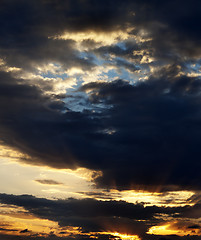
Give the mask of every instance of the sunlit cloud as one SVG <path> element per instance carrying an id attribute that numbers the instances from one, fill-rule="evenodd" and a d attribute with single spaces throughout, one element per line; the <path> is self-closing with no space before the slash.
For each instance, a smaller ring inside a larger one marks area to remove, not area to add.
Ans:
<path id="1" fill-rule="evenodd" d="M 175 234 L 178 235 L 179 231 L 177 230 L 171 229 L 171 224 L 163 224 L 165 225 L 155 226 L 151 227 L 148 232 L 148 234 L 163 235 L 171 235 Z"/>
<path id="2" fill-rule="evenodd" d="M 6 61 L 2 59 L 0 59 L 0 69 L 1 71 L 17 73 L 17 72 L 21 71 L 21 68 L 13 66 L 11 66 L 7 65 Z"/>
<path id="3" fill-rule="evenodd" d="M 60 35 L 52 37 L 51 38 L 55 39 L 68 40 L 72 40 L 80 44 L 84 41 L 89 40 L 91 40 L 95 42 L 100 44 L 100 46 L 104 46 L 114 44 L 120 41 L 130 39 L 128 38 L 132 38 L 132 35 L 129 33 L 133 31 L 133 28 L 129 28 L 124 31 L 120 30 L 119 30 L 107 32 L 86 31 L 84 32 L 66 32 Z"/>
<path id="4" fill-rule="evenodd" d="M 193 205 L 193 203 L 190 204 L 188 201 L 194 194 L 194 192 L 192 191 L 171 191 L 163 193 L 154 193 L 139 191 L 123 191 L 121 192 L 122 196 L 122 199 L 129 202 L 142 202 L 146 204 L 144 205 L 168 206 L 173 207 L 178 206 Z"/>
<path id="5" fill-rule="evenodd" d="M 142 240 L 138 237 L 140 236 L 135 235 L 123 234 L 124 233 L 112 232 L 99 232 L 100 235 L 110 235 L 114 237 L 114 239 L 118 239 L 116 240 L 120 239 L 125 240 L 127 239 L 132 240 Z"/>
<path id="6" fill-rule="evenodd" d="M 200 236 L 201 234 L 200 226 L 197 224 L 189 221 L 185 221 L 187 222 L 180 220 L 182 221 L 178 221 L 168 222 L 161 225 L 151 227 L 147 233 L 149 234 L 160 235 L 169 235 L 186 236 L 192 236 L 197 235 L 195 236 Z"/>

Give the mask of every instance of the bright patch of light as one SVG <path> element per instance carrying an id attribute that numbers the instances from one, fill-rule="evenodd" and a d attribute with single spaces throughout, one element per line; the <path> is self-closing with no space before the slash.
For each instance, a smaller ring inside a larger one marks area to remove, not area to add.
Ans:
<path id="1" fill-rule="evenodd" d="M 3 193 L 20 195 L 21 194 L 30 194 L 38 197 L 55 198 L 63 198 L 61 199 L 72 197 L 77 198 L 81 196 L 76 192 L 87 192 L 93 190 L 93 180 L 99 176 L 101 176 L 101 171 L 95 171 L 84 168 L 79 168 L 76 170 L 65 169 L 61 170 L 43 166 L 37 166 L 29 165 L 23 162 L 26 159 L 28 163 L 35 161 L 28 156 L 10 148 L 2 145 L 0 145 L 0 182 L 3 182 L 0 187 L 0 192 Z M 53 180 L 62 184 L 52 186 L 49 184 L 42 184 L 37 181 L 38 179 L 43 181 L 49 179 Z"/>
<path id="2" fill-rule="evenodd" d="M 174 230 L 169 227 L 172 225 L 168 224 L 164 224 L 166 225 L 156 226 L 151 227 L 147 233 L 149 234 L 160 235 L 170 235 L 174 234 L 178 235 L 178 230 Z"/>
<path id="3" fill-rule="evenodd" d="M 113 239 L 120 240 L 118 239 L 127 240 L 125 239 L 132 240 L 140 240 L 139 236 L 135 235 L 123 234 L 116 232 L 105 232 L 101 234 L 107 234 L 111 235 L 115 237 L 118 237 Z"/>
<path id="4" fill-rule="evenodd" d="M 125 31 L 119 30 L 111 32 L 97 32 L 93 31 L 83 32 L 66 32 L 60 35 L 52 37 L 53 39 L 70 40 L 68 39 L 73 40 L 77 42 L 81 42 L 87 40 L 92 40 L 97 43 L 101 43 L 101 46 L 114 44 L 120 41 L 128 39 L 130 36 L 130 34 L 129 34 L 133 29 L 134 28 L 130 29 L 130 28 Z"/>
<path id="5" fill-rule="evenodd" d="M 141 202 L 144 203 L 145 206 L 155 205 L 160 206 L 167 206 L 172 207 L 189 205 L 193 205 L 192 203 L 188 203 L 188 199 L 190 199 L 194 194 L 194 192 L 190 191 L 170 191 L 165 193 L 149 192 L 139 191 L 132 190 L 128 191 L 122 191 L 121 193 L 122 197 L 123 198 L 118 200 L 124 200 L 131 203 Z"/>
<path id="6" fill-rule="evenodd" d="M 169 222 L 162 225 L 154 226 L 149 229 L 147 233 L 147 234 L 162 235 L 173 235 L 184 236 L 191 235 L 189 236 L 197 235 L 201 236 L 201 232 L 199 228 L 189 228 L 190 221 L 189 223 L 189 221 L 185 222 L 186 221 L 182 222 L 183 221 L 179 222 L 175 221 L 176 222 Z"/>

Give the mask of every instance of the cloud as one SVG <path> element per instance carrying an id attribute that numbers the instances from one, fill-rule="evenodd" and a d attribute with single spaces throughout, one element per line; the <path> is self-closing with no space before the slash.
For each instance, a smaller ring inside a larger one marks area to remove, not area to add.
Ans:
<path id="1" fill-rule="evenodd" d="M 99 1 L 83 0 L 9 0 L 0 2 L 0 133 L 1 137 L 0 142 L 22 152 L 19 157 L 22 162 L 62 169 L 88 168 L 94 172 L 89 180 L 94 182 L 96 188 L 106 189 L 102 192 L 78 192 L 81 194 L 102 199 L 108 198 L 110 189 L 128 190 L 133 189 L 160 192 L 183 190 L 201 190 L 200 162 L 201 148 L 201 114 L 200 110 L 201 94 L 201 49 L 200 14 L 201 2 L 197 0 L 185 1 L 178 0 L 162 1 L 103 0 Z M 192 234 L 200 234 L 200 225 L 199 220 L 201 212 L 200 191 L 187 201 L 195 206 L 176 207 L 172 208 L 168 207 L 145 206 L 141 204 L 133 204 L 122 201 L 101 201 L 90 199 L 49 200 L 28 195 L 19 196 L 0 194 L 0 201 L 5 204 L 12 204 L 23 208 L 41 218 L 58 222 L 60 227 L 67 226 L 75 226 L 82 228 L 80 235 L 57 237 L 52 231 L 47 238 L 34 235 L 26 229 L 22 230 L 23 239 L 91 239 L 85 234 L 92 232 L 92 236 L 101 239 L 113 239 L 115 236 L 103 235 L 103 231 L 137 234 L 144 240 L 184 240 L 199 240 L 200 236 L 164 236 L 147 234 L 148 229 L 170 223 L 170 227 L 174 230 Z M 0 238 L 18 240 L 22 237 L 3 235 L 8 231 L 14 235 L 15 229 L 6 230 L 2 225 Z M 40 184 L 59 185 L 63 183 L 50 179 L 35 179 Z M 170 222 L 176 217 L 176 222 Z"/>
<path id="2" fill-rule="evenodd" d="M 22 160 L 32 164 L 46 165 L 58 168 L 68 168 L 85 167 L 90 169 L 103 171 L 103 176 L 96 179 L 97 185 L 122 189 L 136 188 L 159 191 L 181 189 L 200 189 L 199 163 L 197 159 L 200 153 L 200 129 L 199 125 L 200 115 L 200 97 L 199 93 L 201 84 L 199 79 L 183 76 L 177 77 L 177 69 L 170 67 L 165 69 L 145 82 L 134 85 L 122 80 L 105 83 L 95 82 L 84 85 L 80 88 L 80 92 L 88 92 L 88 102 L 93 110 L 99 103 L 103 105 L 102 111 L 98 113 L 92 111 L 74 112 L 66 109 L 63 99 L 58 96 L 47 96 L 37 87 L 26 85 L 23 79 L 20 84 L 8 73 L 1 72 L 0 90 L 1 94 L 1 125 L 2 133 L 1 137 L 4 143 L 23 151 L 33 157 Z M 114 129 L 111 134 L 105 129 Z M 192 160 L 189 166 L 189 159 Z"/>
<path id="3" fill-rule="evenodd" d="M 25 195 L 23 196 L 18 196 L 1 194 L 0 198 L 2 203 L 12 204 L 18 206 L 22 206 L 27 210 L 38 217 L 47 219 L 58 222 L 61 227 L 70 226 L 74 226 L 81 227 L 82 231 L 81 235 L 88 232 L 91 232 L 91 236 L 97 232 L 101 232 L 108 231 L 113 232 L 117 231 L 121 233 L 140 234 L 147 231 L 147 226 L 142 222 L 136 221 L 139 219 L 143 219 L 152 218 L 155 208 L 145 208 L 141 205 L 129 204 L 125 202 L 107 201 L 98 201 L 90 199 L 80 200 L 71 199 L 65 200 L 61 200 L 53 201 L 45 199 L 38 199 L 32 196 Z"/>
<path id="4" fill-rule="evenodd" d="M 15 232 L 17 232 L 19 230 L 13 229 L 0 228 L 0 231 Z"/>
<path id="5" fill-rule="evenodd" d="M 194 239 L 201 239 L 197 236 L 185 236 L 185 231 L 188 233 L 195 231 L 200 231 L 200 226 L 192 223 L 196 221 L 196 216 L 189 215 L 189 213 L 198 211 L 198 205 L 193 206 L 175 207 L 164 207 L 149 206 L 145 207 L 141 204 L 133 204 L 122 201 L 100 201 L 92 199 L 85 199 L 79 200 L 70 198 L 65 200 L 50 200 L 42 198 L 37 198 L 30 195 L 24 195 L 18 196 L 14 195 L 0 194 L 0 202 L 4 204 L 11 204 L 23 208 L 32 214 L 40 218 L 58 222 L 60 227 L 64 229 L 68 226 L 76 227 L 80 227 L 80 237 L 84 239 L 87 233 L 89 238 L 96 235 L 101 239 L 105 233 L 107 239 L 107 235 L 117 232 L 140 236 L 142 240 L 149 239 L 160 239 L 165 238 L 173 240 Z M 175 235 L 165 236 L 147 234 L 148 230 L 153 226 L 162 225 L 167 224 L 167 219 L 172 219 L 168 221 L 173 231 L 177 230 L 178 234 L 184 233 L 183 238 Z M 77 236 L 75 233 L 75 240 Z"/>
<path id="6" fill-rule="evenodd" d="M 38 182 L 42 184 L 53 185 L 60 185 L 64 184 L 57 181 L 50 179 L 38 179 L 34 181 Z"/>
<path id="7" fill-rule="evenodd" d="M 125 189 L 134 188 L 152 191 L 164 191 L 170 189 L 200 189 L 200 180 L 198 156 L 200 155 L 200 79 L 186 76 L 189 66 L 199 59 L 200 55 L 199 9 L 200 5 L 199 1 L 193 1 L 190 5 L 179 1 L 159 2 L 153 1 L 110 1 L 93 2 L 89 0 L 63 1 L 50 0 L 36 1 L 13 0 L 1 2 L 0 19 L 1 26 L 0 55 L 4 62 L 0 75 L 0 106 L 2 110 L 0 114 L 0 130 L 3 143 L 18 149 L 31 157 L 22 160 L 30 164 L 43 165 L 58 168 L 69 168 L 74 169 L 81 167 L 102 171 L 102 176 L 96 179 L 97 186 Z M 91 84 L 86 84 L 80 76 L 86 71 L 91 72 L 101 64 L 103 68 L 112 64 L 119 72 L 123 67 L 125 79 L 113 81 L 114 76 L 111 70 L 106 73 L 105 83 L 102 75 L 102 83 L 95 78 Z M 76 89 L 69 94 L 54 94 L 56 81 L 50 79 L 58 70 L 62 76 L 59 81 L 64 78 L 69 79 L 67 73 L 73 69 L 79 69 L 75 74 L 77 78 L 72 82 L 76 84 Z M 77 102 L 79 97 L 83 111 L 78 112 L 71 110 L 72 98 Z M 110 41 L 101 46 L 94 40 L 108 40 L 111 32 L 113 32 L 115 41 Z M 35 77 L 26 79 L 21 77 L 25 73 L 32 73 Z M 76 47 L 77 41 L 87 48 L 82 51 Z M 60 36 L 67 32 L 66 39 L 54 39 L 53 36 Z M 127 72 L 132 72 L 133 79 L 126 80 Z M 138 78 L 148 80 L 142 83 L 136 82 Z M 47 70 L 46 66 L 52 66 L 53 70 Z M 18 68 L 18 73 L 12 70 Z"/>
<path id="8" fill-rule="evenodd" d="M 88 59 L 81 57 L 75 44 L 76 40 L 72 36 L 85 36 L 94 35 L 90 38 L 95 41 L 101 36 L 105 39 L 109 38 L 112 32 L 120 34 L 119 40 L 127 40 L 121 37 L 126 33 L 127 29 L 135 28 L 132 33 L 139 39 L 147 38 L 152 39 L 146 43 L 134 44 L 139 49 L 150 49 L 152 54 L 159 59 L 164 58 L 169 61 L 177 61 L 179 54 L 191 57 L 200 57 L 199 41 L 200 37 L 199 28 L 200 15 L 198 10 L 200 6 L 199 2 L 195 0 L 190 5 L 179 0 L 160 3 L 153 1 L 135 1 L 127 0 L 123 3 L 119 0 L 114 2 L 114 0 L 104 1 L 94 3 L 90 0 L 84 1 L 79 0 L 66 2 L 53 0 L 49 1 L 31 1 L 27 2 L 23 0 L 19 1 L 14 0 L 10 1 L 5 1 L 1 3 L 0 21 L 2 24 L 0 45 L 1 51 L 0 55 L 7 61 L 9 65 L 29 69 L 47 62 L 54 62 L 59 63 L 67 68 L 74 67 L 79 67 L 85 70 L 91 68 L 95 65 L 92 59 Z M 118 50 L 119 54 L 127 50 L 118 49 L 116 46 L 106 46 L 107 53 L 111 53 Z M 53 39 L 50 37 L 64 34 L 66 31 L 69 36 L 65 41 Z M 128 48 L 127 53 L 132 56 L 132 51 L 128 52 Z M 169 13 L 171 10 L 171 17 Z"/>
<path id="9" fill-rule="evenodd" d="M 110 143 L 110 151 L 107 152 L 108 160 L 103 163 L 103 176 L 99 179 L 103 184 L 112 183 L 123 188 L 129 184 L 144 186 L 148 188 L 154 185 L 169 186 L 174 185 L 189 187 L 199 188 L 199 173 L 195 171 L 199 166 L 197 160 L 199 145 L 199 128 L 196 123 L 199 118 L 199 102 L 200 80 L 191 78 L 183 77 L 178 78 L 169 76 L 171 72 L 167 72 L 163 76 L 158 79 L 150 78 L 150 80 L 133 86 L 121 80 L 110 83 L 93 83 L 83 86 L 82 90 L 89 92 L 89 99 L 94 104 L 102 102 L 113 107 L 104 114 L 110 117 L 103 121 L 112 128 L 116 129 L 116 133 L 110 136 L 103 135 L 104 141 Z M 189 166 L 189 158 L 192 162 Z"/>
<path id="10" fill-rule="evenodd" d="M 196 229 L 200 229 L 201 227 L 200 225 L 191 225 L 187 227 L 189 228 Z"/>
<path id="11" fill-rule="evenodd" d="M 20 231 L 20 233 L 28 233 L 30 231 L 27 229 L 23 229 L 25 230 Z"/>
<path id="12" fill-rule="evenodd" d="M 7 235 L 3 234 L 0 233 L 0 237 L 3 239 L 12 240 L 23 240 L 21 239 L 26 240 L 65 240 L 63 239 L 72 240 L 76 238 L 66 237 L 59 237 L 51 235 L 47 237 L 43 237 L 35 235 L 29 236 L 23 236 L 23 239 L 22 236 L 11 235 Z"/>
<path id="13" fill-rule="evenodd" d="M 176 209 L 166 208 L 160 208 L 155 206 L 149 207 L 145 207 L 141 204 L 133 204 L 122 201 L 99 201 L 92 199 L 88 199 L 78 200 L 74 199 L 60 200 L 49 200 L 41 198 L 37 198 L 30 195 L 24 195 L 18 196 L 12 195 L 0 194 L 0 202 L 6 204 L 10 204 L 22 207 L 29 211 L 31 213 L 38 217 L 58 222 L 61 227 L 70 226 L 81 227 L 83 232 L 100 232 L 108 231 L 113 232 L 118 231 L 123 233 L 126 232 L 132 234 L 140 234 L 147 231 L 149 225 L 145 225 L 147 220 L 151 224 L 149 220 L 153 220 L 156 213 L 167 213 L 174 214 Z M 146 220 L 145 222 L 139 221 L 140 220 Z"/>

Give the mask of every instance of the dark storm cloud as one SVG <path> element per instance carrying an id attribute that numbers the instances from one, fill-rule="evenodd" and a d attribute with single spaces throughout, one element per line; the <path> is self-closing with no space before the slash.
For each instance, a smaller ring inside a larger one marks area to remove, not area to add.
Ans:
<path id="1" fill-rule="evenodd" d="M 163 213 L 175 216 L 176 213 L 181 212 L 182 208 L 177 208 L 159 207 L 153 206 L 149 207 L 145 207 L 141 204 L 133 204 L 122 201 L 99 201 L 92 199 L 75 200 L 77 199 L 58 200 L 54 201 L 41 198 L 37 198 L 29 195 L 23 195 L 19 196 L 13 195 L 0 194 L 0 202 L 6 204 L 10 204 L 22 207 L 29 211 L 31 213 L 38 217 L 58 222 L 61 227 L 70 226 L 74 226 L 81 227 L 83 233 L 88 232 L 102 232 L 106 231 L 113 232 L 117 231 L 123 233 L 142 235 L 148 230 L 148 228 L 164 220 L 154 218 L 155 214 Z M 137 221 L 139 220 L 146 220 L 144 221 Z"/>
<path id="2" fill-rule="evenodd" d="M 200 88 L 201 84 L 199 79 L 182 76 L 178 77 L 180 73 L 176 68 L 163 69 L 160 73 L 156 73 L 146 82 L 137 84 L 133 86 L 122 80 L 110 83 L 93 83 L 83 86 L 80 91 L 91 90 L 87 104 L 96 107 L 96 103 L 106 108 L 101 112 L 95 113 L 89 110 L 78 112 L 69 111 L 65 106 L 62 96 L 46 96 L 40 88 L 36 87 L 28 81 L 14 78 L 8 73 L 0 72 L 0 130 L 3 143 L 19 149 L 32 157 L 32 159 L 21 159 L 29 163 L 50 166 L 60 168 L 75 168 L 80 166 L 103 171 L 103 176 L 97 179 L 97 184 L 101 186 L 123 188 L 141 188 L 150 190 L 185 189 L 200 189 L 201 177 L 199 173 L 200 166 L 199 157 L 201 153 L 200 142 L 200 122 L 201 118 L 200 109 Z M 124 30 L 128 27 L 135 27 L 132 33 L 141 34 L 143 29 L 152 40 L 143 43 L 125 42 L 124 46 L 110 46 L 94 48 L 92 52 L 99 54 L 112 53 L 123 59 L 115 61 L 116 66 L 127 68 L 133 71 L 138 70 L 137 64 L 130 64 L 128 60 L 134 50 L 150 49 L 150 56 L 156 56 L 159 62 L 164 59 L 172 62 L 177 66 L 184 66 L 184 55 L 188 58 L 199 56 L 200 30 L 199 26 L 200 18 L 200 1 L 187 2 L 175 1 L 91 1 L 59 1 L 49 0 L 39 1 L 12 0 L 0 2 L 0 55 L 10 65 L 30 69 L 32 65 L 51 62 L 59 62 L 67 67 L 79 66 L 89 70 L 95 65 L 93 57 L 86 59 L 79 54 L 72 40 L 55 40 L 49 37 L 60 34 L 65 31 L 74 32 L 92 30 L 99 32 L 108 32 L 119 29 Z M 135 56 L 138 62 L 144 56 Z M 110 134 L 109 129 L 116 131 Z M 68 104 L 68 97 L 64 100 Z"/>
<path id="3" fill-rule="evenodd" d="M 201 118 L 200 111 L 200 95 L 201 83 L 199 79 L 184 77 L 174 77 L 176 70 L 171 68 L 162 71 L 158 78 L 151 78 L 147 81 L 134 86 L 121 80 L 110 83 L 91 83 L 82 87 L 81 91 L 91 90 L 89 97 L 90 104 L 95 105 L 100 103 L 111 107 L 100 113 L 93 113 L 89 111 L 78 113 L 68 111 L 64 114 L 60 113 L 66 109 L 61 99 L 46 97 L 38 88 L 25 85 L 23 81 L 20 85 L 7 73 L 1 73 L 0 91 L 1 95 L 1 137 L 4 143 L 17 148 L 32 156 L 35 160 L 27 159 L 22 159 L 33 164 L 43 164 L 59 168 L 73 168 L 80 166 L 103 171 L 103 176 L 96 180 L 99 185 L 121 188 L 144 188 L 149 190 L 186 189 L 199 189 L 201 180 L 199 172 L 200 163 L 197 159 L 201 153 L 200 142 L 200 123 Z M 116 129 L 113 134 L 107 133 L 107 129 Z"/>
<path id="4" fill-rule="evenodd" d="M 155 212 L 162 210 L 156 207 L 146 208 L 139 204 L 138 205 L 130 204 L 125 202 L 107 201 L 98 201 L 91 199 L 77 200 L 73 199 L 52 201 L 51 200 L 35 198 L 35 197 L 26 195 L 20 196 L 1 194 L 0 197 L 0 202 L 14 205 L 23 207 L 31 213 L 41 218 L 47 219 L 58 222 L 61 227 L 72 226 L 81 227 L 83 233 L 91 232 L 108 231 L 115 231 L 126 232 L 136 234 L 140 234 L 147 231 L 147 227 L 148 228 L 144 222 L 139 222 L 136 220 L 143 219 L 152 219 Z"/>
<path id="5" fill-rule="evenodd" d="M 138 36 L 147 37 L 151 40 L 138 44 L 134 43 L 133 39 L 131 43 L 133 50 L 148 49 L 152 52 L 149 54 L 159 60 L 165 60 L 177 63 L 178 59 L 183 59 L 187 57 L 192 58 L 199 58 L 201 53 L 200 42 L 201 32 L 199 27 L 201 19 L 200 15 L 201 9 L 201 3 L 197 0 L 184 2 L 180 0 L 174 1 L 145 1 L 127 1 L 127 18 L 120 18 L 123 23 L 125 21 L 135 28 L 132 32 Z M 132 54 L 132 50 L 128 53 L 126 49 L 122 49 L 118 46 L 107 46 L 96 49 L 97 53 L 108 53 L 120 55 L 124 55 L 127 53 L 131 58 Z"/>
<path id="6" fill-rule="evenodd" d="M 14 1 L 2 1 L 0 7 L 0 22 L 1 26 L 0 30 L 1 34 L 0 45 L 0 55 L 10 66 L 23 67 L 29 70 L 34 65 L 40 65 L 41 63 L 56 62 L 66 67 L 78 66 L 86 69 L 94 66 L 94 64 L 89 60 L 81 58 L 74 46 L 74 42 L 70 40 L 69 41 L 55 40 L 48 38 L 62 32 L 72 26 L 70 14 L 67 9 L 69 8 L 64 2 L 60 6 L 56 1 L 47 2 L 49 1 L 23 1 L 25 0 L 18 1 L 12 0 Z"/>
<path id="7" fill-rule="evenodd" d="M 147 45 L 153 48 L 154 54 L 160 58 L 178 58 L 178 52 L 184 54 L 191 56 L 200 56 L 200 32 L 199 28 L 200 16 L 200 2 L 195 0 L 190 2 L 176 1 L 133 1 L 129 0 L 123 1 L 106 0 L 98 1 L 93 1 L 89 0 L 85 1 L 78 0 L 74 1 L 58 1 L 54 0 L 48 1 L 38 1 L 13 0 L 11 1 L 1 1 L 0 10 L 0 31 L 1 35 L 0 44 L 0 55 L 11 65 L 29 68 L 34 64 L 44 63 L 48 61 L 58 62 L 66 67 L 75 66 L 79 66 L 83 68 L 90 68 L 94 66 L 93 61 L 85 59 L 79 56 L 75 47 L 73 41 L 68 41 L 54 40 L 49 37 L 61 34 L 65 31 L 74 32 L 92 30 L 99 32 L 103 31 L 109 34 L 111 30 L 121 29 L 125 30 L 128 26 L 135 27 L 134 33 L 139 34 L 141 30 L 146 30 L 148 35 L 153 39 L 152 43 Z"/>
<path id="8" fill-rule="evenodd" d="M 62 99 L 55 95 L 49 96 L 44 95 L 40 89 L 32 86 L 26 85 L 26 81 L 18 81 L 11 76 L 10 74 L 1 72 L 0 75 L 0 105 L 1 109 L 0 116 L 0 128 L 2 141 L 6 144 L 19 149 L 33 157 L 33 159 L 25 158 L 21 160 L 34 164 L 45 164 L 53 167 L 64 168 L 66 167 L 73 168 L 80 166 L 90 165 L 92 157 L 94 157 L 95 152 L 86 151 L 86 148 L 95 148 L 99 151 L 103 151 L 103 146 L 101 149 L 97 149 L 98 142 L 93 142 L 96 135 L 91 134 L 95 131 L 103 124 L 96 119 L 98 118 L 94 113 L 94 118 L 92 121 L 90 113 L 78 113 L 69 111 L 65 114 L 61 113 L 67 110 Z M 76 156 L 77 150 L 80 156 Z"/>
<path id="9" fill-rule="evenodd" d="M 172 78 L 168 79 L 168 74 L 171 75 L 172 70 L 169 69 L 166 78 L 164 73 L 163 79 L 150 79 L 149 81 L 133 86 L 121 80 L 113 83 L 92 83 L 82 87 L 83 90 L 91 90 L 90 101 L 97 104 L 101 102 L 113 106 L 108 112 L 109 118 L 105 119 L 106 124 L 117 131 L 112 135 L 105 137 L 104 141 L 110 143 L 111 150 L 107 152 L 108 160 L 104 162 L 102 169 L 104 173 L 103 177 L 99 179 L 102 184 L 114 183 L 114 185 L 122 187 L 128 186 L 129 182 L 141 186 L 146 185 L 148 188 L 154 185 L 158 186 L 173 185 L 177 185 L 189 188 L 199 188 L 200 179 L 200 175 L 198 170 L 200 166 L 198 159 L 200 146 L 200 129 L 199 125 L 200 117 L 200 88 L 201 84 L 199 79 L 187 78 L 188 77 Z"/>
<path id="10" fill-rule="evenodd" d="M 143 27 L 148 33 L 148 34 L 152 39 L 152 44 L 154 55 L 160 59 L 166 58 L 165 59 L 177 61 L 178 57 L 196 57 L 200 57 L 200 38 L 201 34 L 199 26 L 200 20 L 201 4 L 199 0 L 187 1 L 184 2 L 180 0 L 174 1 L 175 0 L 165 1 L 142 1 L 135 1 L 136 3 L 135 7 L 136 11 L 136 17 L 132 20 L 137 28 L 135 31 L 140 31 Z"/>
<path id="11" fill-rule="evenodd" d="M 201 238 L 197 236 L 186 236 L 182 237 L 171 235 L 173 236 L 159 236 L 146 234 L 149 228 L 156 225 L 161 224 L 166 222 L 166 218 L 163 220 L 163 215 L 174 217 L 175 222 L 179 218 L 180 223 L 175 224 L 179 226 L 184 226 L 182 222 L 188 219 L 187 226 L 188 229 L 197 229 L 201 227 L 197 224 L 191 224 L 190 219 L 196 217 L 188 215 L 191 212 L 195 212 L 198 210 L 198 205 L 181 207 L 163 207 L 149 206 L 145 207 L 141 204 L 133 204 L 122 201 L 99 201 L 92 199 L 86 199 L 78 200 L 74 199 L 58 200 L 50 200 L 42 198 L 37 198 L 30 195 L 24 195 L 18 196 L 14 195 L 0 194 L 0 202 L 4 204 L 10 204 L 24 208 L 31 213 L 40 218 L 58 222 L 60 227 L 71 226 L 75 226 L 80 227 L 80 235 L 71 236 L 74 239 L 85 239 L 84 233 L 91 233 L 91 236 L 95 236 L 97 232 L 116 232 L 131 234 L 135 235 L 136 234 L 140 236 L 142 240 L 153 239 L 188 240 Z M 98 239 L 110 239 L 108 235 L 102 236 L 97 234 Z M 53 240 L 58 238 L 52 234 Z M 34 240 L 34 236 L 31 232 L 30 235 Z M 158 218 L 155 218 L 156 214 Z M 200 204 L 199 209 L 201 209 Z M 61 234 L 65 232 L 64 230 Z M 142 220 L 144 221 L 137 221 Z"/>
<path id="12" fill-rule="evenodd" d="M 153 219 L 156 213 L 164 213 L 175 214 L 178 208 L 166 208 L 154 206 L 150 206 L 144 207 L 143 204 L 136 204 L 128 203 L 124 201 L 100 201 L 92 199 L 85 199 L 79 200 L 71 198 L 66 200 L 50 200 L 42 198 L 37 198 L 33 196 L 29 195 L 23 195 L 19 196 L 15 195 L 0 194 L 0 202 L 6 204 L 10 204 L 23 207 L 27 210 L 36 215 L 43 218 L 47 218 L 51 220 L 58 221 L 63 225 L 65 221 L 69 218 L 78 217 L 84 218 L 112 217 L 116 217 L 132 219 L 137 220 L 149 220 Z M 46 208 L 49 208 L 49 210 L 45 211 Z"/>
<path id="13" fill-rule="evenodd" d="M 55 96 L 50 96 L 48 97 L 44 95 L 39 88 L 27 85 L 22 81 L 20 82 L 10 76 L 10 74 L 1 72 L 0 75 L 0 106 L 1 110 L 0 115 L 0 124 L 1 138 L 4 143 L 18 148 L 18 146 L 28 153 L 34 156 L 36 151 L 30 146 L 35 145 L 39 152 L 43 147 L 45 143 L 36 141 L 32 135 L 32 133 L 36 133 L 41 130 L 37 127 L 36 127 L 37 123 L 43 128 L 42 126 L 54 123 L 59 119 L 61 119 L 60 111 L 65 110 L 64 103 Z M 22 142 L 26 141 L 26 137 L 30 138 L 31 142 L 26 142 L 29 144 L 25 144 Z M 19 143 L 17 139 L 21 139 Z M 34 125 L 37 129 L 34 130 Z M 43 155 L 42 150 L 41 157 Z"/>
<path id="14" fill-rule="evenodd" d="M 91 59 L 85 59 L 80 56 L 72 40 L 64 41 L 51 38 L 63 33 L 65 31 L 73 32 L 93 30 L 98 32 L 105 31 L 109 34 L 110 30 L 121 29 L 127 26 L 128 5 L 120 1 L 116 2 L 112 0 L 108 1 L 97 1 L 95 2 L 90 0 L 84 1 L 79 0 L 75 1 L 44 1 L 35 0 L 31 1 L 20 0 L 20 1 L 13 0 L 11 1 L 1 1 L 0 6 L 0 31 L 1 35 L 0 44 L 0 56 L 10 65 L 30 69 L 34 65 L 48 62 L 58 62 L 68 68 L 74 66 L 78 66 L 82 68 L 89 69 L 95 65 Z"/>
<path id="15" fill-rule="evenodd" d="M 178 0 L 179 1 L 165 1 L 161 2 L 157 1 L 153 1 L 147 4 L 151 7 L 149 14 L 151 18 L 159 23 L 158 25 L 153 23 L 150 27 L 154 38 L 154 46 L 159 55 L 163 55 L 165 51 L 169 47 L 169 53 L 175 54 L 180 53 L 189 56 L 200 56 L 200 35 L 201 33 L 199 28 L 201 5 L 200 1 L 195 0 L 191 2 L 187 1 L 183 2 Z M 161 27 L 160 23 L 165 24 Z M 193 47 L 196 45 L 198 47 Z M 155 39 L 155 35 L 157 36 Z"/>

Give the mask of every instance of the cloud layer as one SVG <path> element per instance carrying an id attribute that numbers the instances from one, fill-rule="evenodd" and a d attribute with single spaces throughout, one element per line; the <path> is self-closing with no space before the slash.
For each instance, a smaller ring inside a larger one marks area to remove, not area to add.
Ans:
<path id="1" fill-rule="evenodd" d="M 145 207 L 141 204 L 133 204 L 122 201 L 99 201 L 92 199 L 86 199 L 78 200 L 74 199 L 60 200 L 49 200 L 42 198 L 37 198 L 30 195 L 23 195 L 19 196 L 2 194 L 0 196 L 0 202 L 4 204 L 8 204 L 22 207 L 30 213 L 40 218 L 58 222 L 60 227 L 65 227 L 70 226 L 79 227 L 80 231 L 80 236 L 85 236 L 85 233 L 89 233 L 93 236 L 98 233 L 113 233 L 118 232 L 122 234 L 126 233 L 129 235 L 137 235 L 142 239 L 152 239 L 152 235 L 147 234 L 148 230 L 153 226 L 158 225 L 162 225 L 166 223 L 168 218 L 174 218 L 174 222 L 173 227 L 176 229 L 183 228 L 184 234 L 185 235 L 192 232 L 197 229 L 199 230 L 198 235 L 201 234 L 200 230 L 201 226 L 198 224 L 193 224 L 192 221 L 200 217 L 201 206 L 199 202 L 193 206 L 177 207 L 172 208 L 170 207 L 162 207 L 150 206 Z M 181 238 L 175 236 L 171 236 L 166 239 L 179 239 Z M 194 238 L 189 237 L 187 238 L 183 237 L 182 239 L 201 239 L 194 236 Z M 28 232 L 28 230 L 24 230 L 24 232 Z M 109 239 L 107 235 L 105 239 Z M 156 239 L 160 239 L 159 235 Z M 189 231 L 186 234 L 185 231 Z"/>

